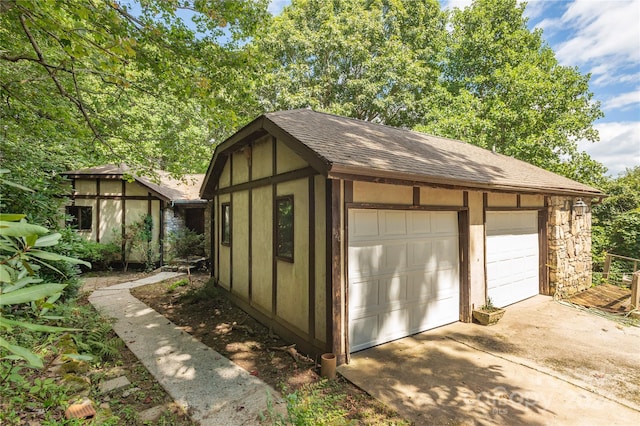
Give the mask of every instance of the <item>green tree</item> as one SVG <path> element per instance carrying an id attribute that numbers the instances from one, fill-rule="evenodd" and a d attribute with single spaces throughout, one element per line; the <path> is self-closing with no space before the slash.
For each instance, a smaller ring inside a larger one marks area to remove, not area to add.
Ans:
<path id="1" fill-rule="evenodd" d="M 640 165 L 627 170 L 615 179 L 611 179 L 604 185 L 603 190 L 609 195 L 601 203 L 593 208 L 593 220 L 592 233 L 594 237 L 593 242 L 593 256 L 600 261 L 604 261 L 604 252 L 635 258 L 640 258 Z"/>
<path id="2" fill-rule="evenodd" d="M 27 197 L 10 189 L 6 202 L 27 215 L 33 221 L 52 225 L 61 200 L 54 197 L 65 192 L 61 187 L 60 172 L 103 163 L 127 163 L 143 174 L 159 168 L 179 174 L 204 171 L 215 144 L 245 120 L 244 111 L 253 111 L 250 78 L 252 57 L 243 48 L 246 39 L 266 16 L 266 0 L 209 1 L 189 0 L 174 1 L 139 0 L 133 9 L 124 2 L 101 0 L 59 0 L 53 1 L 5 0 L 0 3 L 0 128 L 0 162 L 12 171 L 14 180 L 36 190 Z M 187 25 L 184 12 L 191 13 L 193 23 Z"/>
<path id="3" fill-rule="evenodd" d="M 209 148 L 214 124 L 226 131 L 237 124 L 238 118 L 232 106 L 245 101 L 243 78 L 237 68 L 251 59 L 240 49 L 244 39 L 266 15 L 265 0 L 217 1 L 182 1 L 142 0 L 136 13 L 120 2 L 101 0 L 68 0 L 46 1 L 2 1 L 0 9 L 0 95 L 3 99 L 2 119 L 4 126 L 4 138 L 28 142 L 41 141 L 49 147 L 65 145 L 67 154 L 78 156 L 90 164 L 100 160 L 125 161 L 133 165 L 147 165 L 150 159 L 161 162 L 165 169 L 182 172 L 202 167 L 201 161 L 194 165 L 191 155 L 171 156 L 175 144 L 194 139 Z M 185 10 L 191 11 L 194 21 L 190 26 L 178 15 Z"/>
<path id="4" fill-rule="evenodd" d="M 420 121 L 428 105 L 427 100 L 435 88 L 439 74 L 439 56 L 442 51 L 445 34 L 445 20 L 437 0 L 332 0 L 294 0 L 271 24 L 257 33 L 253 45 L 254 53 L 264 55 L 265 73 L 259 91 L 265 110 L 274 110 L 307 107 L 361 119 L 382 122 L 390 125 L 410 127 Z"/>
<path id="5" fill-rule="evenodd" d="M 541 30 L 529 30 L 523 13 L 526 5 L 515 0 L 476 0 L 464 10 L 454 9 L 451 18 L 452 33 L 447 45 L 442 82 L 445 88 L 420 129 L 456 138 L 509 155 L 586 183 L 601 184 L 605 168 L 577 149 L 577 140 L 598 141 L 598 135 L 591 123 L 603 115 L 598 102 L 594 101 L 588 85 L 590 75 L 582 75 L 575 67 L 560 66 L 553 51 L 543 40 Z"/>

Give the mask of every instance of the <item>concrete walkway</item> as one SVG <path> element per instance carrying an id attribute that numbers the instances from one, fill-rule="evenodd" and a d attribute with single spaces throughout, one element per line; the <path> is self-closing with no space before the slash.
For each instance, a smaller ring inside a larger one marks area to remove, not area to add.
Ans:
<path id="1" fill-rule="evenodd" d="M 114 330 L 176 402 L 185 408 L 193 420 L 203 425 L 250 425 L 259 424 L 259 414 L 266 410 L 268 394 L 276 405 L 282 401 L 274 389 L 213 350 L 179 329 L 170 321 L 131 295 L 128 289 L 169 279 L 182 274 L 170 272 L 163 272 L 140 280 L 97 289 L 89 296 L 89 301 L 104 315 L 115 319 Z"/>

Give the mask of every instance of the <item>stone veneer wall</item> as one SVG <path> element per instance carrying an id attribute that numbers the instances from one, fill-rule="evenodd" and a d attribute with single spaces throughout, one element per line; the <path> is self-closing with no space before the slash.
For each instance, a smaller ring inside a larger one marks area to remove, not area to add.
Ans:
<path id="1" fill-rule="evenodd" d="M 591 286 L 592 280 L 591 225 L 590 199 L 582 199 L 589 206 L 588 212 L 581 216 L 577 216 L 572 208 L 575 197 L 551 196 L 549 200 L 549 212 L 547 232 L 548 240 L 548 260 L 550 295 L 556 294 L 560 297 L 564 298 L 581 291 L 585 290 Z"/>

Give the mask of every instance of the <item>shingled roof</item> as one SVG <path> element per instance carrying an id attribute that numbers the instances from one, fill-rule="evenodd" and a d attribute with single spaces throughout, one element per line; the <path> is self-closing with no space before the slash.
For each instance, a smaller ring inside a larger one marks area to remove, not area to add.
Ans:
<path id="1" fill-rule="evenodd" d="M 201 197 L 206 198 L 212 195 L 214 182 L 218 177 L 227 155 L 259 136 L 268 133 L 275 136 L 300 155 L 316 170 L 327 177 L 344 178 L 380 179 L 457 187 L 520 192 L 590 196 L 600 196 L 604 194 L 599 190 L 516 159 L 481 148 L 461 141 L 434 136 L 414 131 L 318 112 L 308 109 L 299 109 L 269 113 L 262 115 L 217 147 L 202 188 Z"/>
<path id="2" fill-rule="evenodd" d="M 125 176 L 131 176 L 135 181 L 144 186 L 157 196 L 165 201 L 182 202 L 200 202 L 199 193 L 205 174 L 187 174 L 180 180 L 171 177 L 168 172 L 161 170 L 154 170 L 155 177 L 137 176 L 127 165 L 112 165 L 108 164 L 79 170 L 65 172 L 64 175 L 69 178 L 82 179 L 93 179 L 97 178 L 110 179 L 121 179 Z"/>

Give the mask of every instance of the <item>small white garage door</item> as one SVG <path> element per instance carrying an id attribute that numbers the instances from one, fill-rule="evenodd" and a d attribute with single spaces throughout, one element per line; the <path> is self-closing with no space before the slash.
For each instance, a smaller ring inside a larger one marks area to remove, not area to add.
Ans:
<path id="1" fill-rule="evenodd" d="M 459 286 L 458 221 L 456 212 L 442 212 L 360 209 L 350 209 L 348 219 L 349 238 L 348 242 L 349 310 L 349 339 L 351 352 L 363 349 L 459 320 Z"/>
<path id="2" fill-rule="evenodd" d="M 486 244 L 487 280 L 488 294 L 495 306 L 503 307 L 539 294 L 539 252 L 538 229 L 538 211 L 512 211 L 510 212 L 487 212 L 486 219 Z"/>

